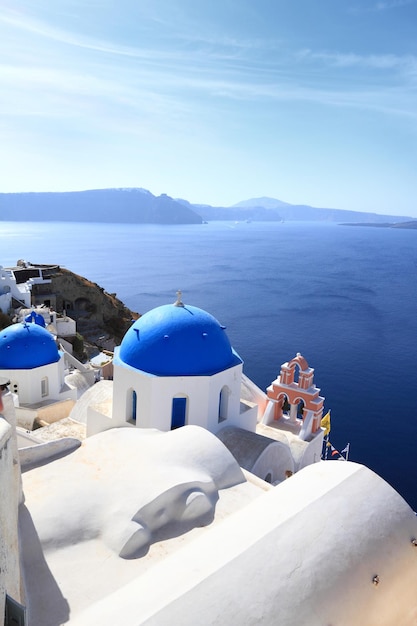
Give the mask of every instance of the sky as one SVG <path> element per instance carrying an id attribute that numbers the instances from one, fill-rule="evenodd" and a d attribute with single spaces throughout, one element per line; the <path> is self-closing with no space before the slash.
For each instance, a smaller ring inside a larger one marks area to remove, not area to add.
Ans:
<path id="1" fill-rule="evenodd" d="M 0 192 L 63 191 L 117 187 L 142 187 L 157 195 L 163 193 L 193 202 L 227 207 L 245 199 L 266 196 L 290 203 L 417 217 L 417 0 L 58 0 L 0 0 Z"/>

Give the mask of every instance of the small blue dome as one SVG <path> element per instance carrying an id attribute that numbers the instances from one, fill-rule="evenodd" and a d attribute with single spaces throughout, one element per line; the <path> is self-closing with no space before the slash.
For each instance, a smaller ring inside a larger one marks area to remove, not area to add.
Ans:
<path id="1" fill-rule="evenodd" d="M 17 323 L 6 328 L 0 331 L 0 369 L 31 369 L 57 362 L 60 357 L 58 350 L 53 337 L 46 329 L 34 323 Z"/>
<path id="2" fill-rule="evenodd" d="M 119 355 L 120 361 L 134 368 L 159 376 L 195 376 L 212 375 L 242 362 L 239 356 L 233 351 L 224 329 L 214 317 L 199 308 L 186 305 L 177 306 L 172 304 L 158 307 L 150 311 L 138 319 L 127 332 L 120 346 Z"/>
<path id="3" fill-rule="evenodd" d="M 35 312 L 36 311 L 31 311 L 31 313 L 26 316 L 24 318 L 26 322 L 39 324 L 37 325 L 44 327 L 45 327 L 45 321 L 44 317 L 40 314 Z"/>

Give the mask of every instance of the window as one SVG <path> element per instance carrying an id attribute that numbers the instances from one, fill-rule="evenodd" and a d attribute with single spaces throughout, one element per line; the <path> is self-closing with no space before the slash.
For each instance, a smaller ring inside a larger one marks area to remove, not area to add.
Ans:
<path id="1" fill-rule="evenodd" d="M 136 425 L 137 413 L 137 406 L 138 400 L 136 391 L 132 389 L 129 389 L 127 397 L 127 422 Z"/>
<path id="2" fill-rule="evenodd" d="M 26 608 L 6 594 L 5 603 L 5 607 L 4 626 L 24 626 L 27 624 L 26 617 Z"/>
<path id="3" fill-rule="evenodd" d="M 132 390 L 132 415 L 131 419 L 136 423 L 137 409 L 137 395 L 136 391 Z"/>
<path id="4" fill-rule="evenodd" d="M 44 397 L 48 396 L 49 390 L 48 379 L 49 378 L 45 377 L 41 379 L 41 396 Z"/>
<path id="5" fill-rule="evenodd" d="M 219 399 L 219 403 L 218 424 L 226 420 L 228 415 L 229 388 L 223 387 L 220 393 Z"/>

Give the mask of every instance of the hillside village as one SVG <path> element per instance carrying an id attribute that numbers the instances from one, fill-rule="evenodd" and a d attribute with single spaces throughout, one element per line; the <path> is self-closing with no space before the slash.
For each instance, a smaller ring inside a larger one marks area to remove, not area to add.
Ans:
<path id="1" fill-rule="evenodd" d="M 59 320 L 64 317 L 71 318 L 76 324 L 76 332 L 72 334 L 66 332 L 65 340 L 69 342 L 80 358 L 84 358 L 92 353 L 97 352 L 96 347 L 111 350 L 120 342 L 133 321 L 139 317 L 138 313 L 131 311 L 113 294 L 107 292 L 97 284 L 60 266 L 52 264 L 37 264 L 19 260 L 14 268 L 0 268 L 0 316 L 0 324 L 4 327 L 17 318 L 20 310 L 41 307 L 54 311 Z"/>

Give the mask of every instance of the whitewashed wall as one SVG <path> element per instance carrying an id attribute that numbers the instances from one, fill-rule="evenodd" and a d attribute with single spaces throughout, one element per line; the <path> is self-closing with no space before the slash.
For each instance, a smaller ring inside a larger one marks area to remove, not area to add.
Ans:
<path id="1" fill-rule="evenodd" d="M 19 404 L 32 404 L 47 400 L 58 400 L 69 399 L 76 400 L 77 392 L 72 389 L 63 387 L 65 376 L 65 364 L 64 355 L 61 355 L 58 362 L 31 369 L 0 370 L 0 376 L 7 377 L 10 381 L 10 388 L 13 392 L 16 384 L 18 386 Z M 46 396 L 42 397 L 42 386 L 41 382 L 43 378 L 48 378 L 48 392 Z"/>
<path id="2" fill-rule="evenodd" d="M 20 586 L 19 550 L 18 533 L 18 507 L 22 496 L 20 466 L 18 457 L 15 424 L 15 416 L 13 402 L 10 391 L 2 396 L 4 408 L 0 414 L 0 620 L 4 614 L 5 593 L 21 603 Z"/>
<path id="3" fill-rule="evenodd" d="M 114 379 L 112 419 L 115 426 L 123 426 L 129 421 L 131 408 L 130 394 L 133 389 L 137 395 L 136 426 L 143 428 L 155 428 L 165 431 L 171 430 L 172 398 L 180 396 L 187 397 L 187 424 L 201 426 L 214 433 L 226 424 L 237 426 L 254 431 L 256 424 L 256 411 L 245 405 L 241 408 L 240 393 L 241 389 L 242 365 L 240 364 L 211 376 L 195 376 L 161 377 L 151 375 L 120 364 L 115 360 L 114 365 Z M 219 400 L 222 389 L 226 389 L 228 394 L 227 411 L 227 419 L 219 423 Z"/>

